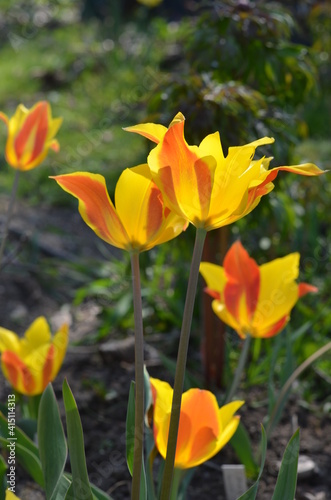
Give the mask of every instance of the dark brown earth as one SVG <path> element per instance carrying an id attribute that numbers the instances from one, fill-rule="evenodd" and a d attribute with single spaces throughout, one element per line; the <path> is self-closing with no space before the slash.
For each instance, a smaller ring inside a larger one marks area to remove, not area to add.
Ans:
<path id="1" fill-rule="evenodd" d="M 97 258 L 104 258 L 100 242 L 82 222 L 79 215 L 74 210 L 66 209 L 29 208 L 18 204 L 16 215 L 12 222 L 8 247 L 12 256 L 0 275 L 0 325 L 20 333 L 39 315 L 45 315 L 54 328 L 67 319 L 71 324 L 71 343 L 82 340 L 96 330 L 100 322 L 100 305 L 90 300 L 79 306 L 72 306 L 71 282 L 67 275 L 68 268 L 65 262 L 87 261 L 88 265 L 97 265 Z M 83 424 L 88 468 L 91 481 L 109 494 L 116 500 L 129 499 L 130 478 L 125 461 L 125 426 L 127 399 L 130 383 L 134 376 L 134 365 L 132 359 L 132 344 L 122 346 L 123 339 L 114 334 L 106 340 L 111 344 L 106 354 L 96 345 L 70 346 L 63 366 L 54 384 L 55 391 L 62 410 L 61 389 L 63 378 L 67 377 L 77 401 Z M 263 500 L 271 500 L 278 471 L 278 463 L 289 439 L 298 425 L 301 430 L 300 453 L 309 457 L 315 464 L 315 470 L 307 477 L 299 477 L 296 500 L 331 500 L 331 414 L 323 411 L 323 403 L 316 403 L 307 408 L 292 395 L 282 419 L 268 445 L 267 459 L 257 498 Z M 221 464 L 239 463 L 232 449 L 228 444 L 214 459 L 198 468 L 188 490 L 188 499 L 225 499 L 221 469 Z M 264 388 L 241 395 L 247 402 L 239 412 L 257 451 L 260 440 L 260 425 L 266 413 Z M 146 348 L 147 367 L 152 376 L 170 379 L 158 356 L 158 351 L 164 350 L 162 336 L 148 337 Z M 24 472 L 20 471 L 18 477 L 17 491 L 22 499 L 41 499 L 45 497 L 32 484 Z M 46 261 L 48 274 L 53 262 L 56 281 L 60 285 L 58 291 L 51 288 L 49 275 L 43 276 L 43 268 Z M 5 400 L 10 389 L 1 374 L 1 401 Z M 0 201 L 0 213 L 4 213 L 5 200 Z"/>

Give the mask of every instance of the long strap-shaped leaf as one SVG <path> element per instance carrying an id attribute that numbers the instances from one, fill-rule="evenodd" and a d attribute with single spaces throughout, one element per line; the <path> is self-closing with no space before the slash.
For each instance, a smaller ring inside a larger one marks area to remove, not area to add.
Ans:
<path id="1" fill-rule="evenodd" d="M 62 490 L 62 478 L 67 456 L 67 447 L 56 398 L 51 384 L 49 384 L 43 394 L 40 402 L 38 418 L 38 433 L 39 453 L 44 477 L 46 496 L 47 500 L 56 500 L 60 487 Z"/>
<path id="2" fill-rule="evenodd" d="M 133 466 L 134 444 L 134 434 L 135 412 L 135 384 L 132 380 L 130 387 L 126 421 L 126 453 L 127 465 L 130 473 L 132 476 Z M 142 463 L 141 475 L 140 488 L 139 496 L 140 500 L 147 500 L 147 496 L 146 477 L 145 471 L 144 460 Z"/>
<path id="3" fill-rule="evenodd" d="M 242 494 L 238 500 L 255 500 L 258 489 L 260 478 L 261 478 L 264 467 L 266 456 L 267 444 L 267 440 L 266 433 L 264 429 L 263 425 L 261 425 L 261 434 L 262 432 L 261 441 L 261 461 L 260 470 L 256 481 L 243 495 Z"/>
<path id="4" fill-rule="evenodd" d="M 294 433 L 285 450 L 277 480 L 272 500 L 294 500 L 296 488 L 298 463 L 300 442 L 299 429 Z"/>
<path id="5" fill-rule="evenodd" d="M 66 415 L 67 431 L 67 435 L 72 475 L 72 483 L 67 496 L 76 500 L 84 499 L 85 500 L 93 500 L 93 496 L 89 482 L 86 464 L 84 442 L 82 426 L 76 402 L 69 386 L 66 380 L 64 380 L 63 387 L 63 397 Z"/>

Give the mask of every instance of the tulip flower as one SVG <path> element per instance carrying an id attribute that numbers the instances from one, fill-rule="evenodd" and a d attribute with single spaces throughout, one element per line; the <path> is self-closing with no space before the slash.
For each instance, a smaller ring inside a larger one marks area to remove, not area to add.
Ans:
<path id="1" fill-rule="evenodd" d="M 25 395 L 32 396 L 41 394 L 49 382 L 53 381 L 57 374 L 62 364 L 67 347 L 68 339 L 68 325 L 63 324 L 52 339 L 48 323 L 44 317 L 39 317 L 30 325 L 23 338 L 18 337 L 14 332 L 0 327 L 0 341 L 1 365 L 4 375 L 16 391 Z"/>
<path id="2" fill-rule="evenodd" d="M 142 252 L 176 237 L 186 226 L 186 221 L 170 211 L 164 204 L 161 193 L 153 181 L 147 163 L 123 171 L 117 183 L 115 193 L 115 208 L 108 194 L 104 177 L 98 174 L 83 172 L 61 175 L 53 177 L 64 190 L 79 199 L 79 212 L 86 223 L 101 239 L 114 246 L 125 250 Z"/>
<path id="3" fill-rule="evenodd" d="M 234 401 L 220 408 L 214 395 L 207 390 L 191 389 L 184 393 L 183 392 L 175 461 L 175 468 L 185 469 L 195 467 L 210 459 L 224 447 L 235 433 L 239 424 L 240 417 L 233 414 L 245 403 L 241 401 Z M 169 426 L 173 393 L 172 389 L 168 383 L 154 378 L 150 378 L 153 401 L 153 428 L 155 444 L 162 457 L 166 457 Z"/>
<path id="4" fill-rule="evenodd" d="M 26 108 L 21 103 L 17 108 L 13 117 L 9 118 L 5 114 L 0 112 L 0 118 L 7 125 L 8 133 L 5 153 L 8 164 L 17 170 L 26 171 L 30 170 L 38 166 L 46 157 L 50 148 L 57 152 L 59 149 L 58 141 L 54 138 L 62 122 L 62 118 L 52 118 L 51 108 L 48 102 L 44 101 L 40 101 L 33 106 L 30 110 Z"/>
<path id="5" fill-rule="evenodd" d="M 313 176 L 323 173 L 318 167 L 311 163 L 295 166 L 281 166 L 267 171 L 271 158 L 263 158 L 252 162 L 257 147 L 273 143 L 275 139 L 265 137 L 245 145 L 229 148 L 228 155 L 224 156 L 218 132 L 207 136 L 198 146 L 191 146 L 187 144 L 184 135 L 184 116 L 178 112 L 168 129 L 161 125 L 149 123 L 129 127 L 125 130 L 143 135 L 157 144 L 148 157 L 148 164 L 152 173 L 153 179 L 161 191 L 166 203 L 174 212 L 183 217 L 198 228 L 203 228 L 208 231 L 231 223 L 245 216 L 257 206 L 263 195 L 267 194 L 274 188 L 273 181 L 281 169 L 302 175 Z"/>
<path id="6" fill-rule="evenodd" d="M 224 267 L 205 262 L 200 264 L 200 271 L 207 284 L 206 292 L 213 297 L 212 307 L 217 316 L 236 331 L 241 338 L 246 338 L 247 335 L 258 338 L 266 338 L 274 336 L 282 330 L 290 319 L 290 312 L 300 297 L 310 292 L 318 292 L 317 288 L 306 283 L 295 283 L 299 273 L 299 267 L 300 253 L 293 253 L 259 266 L 248 254 L 239 241 L 231 246 L 224 259 Z"/>

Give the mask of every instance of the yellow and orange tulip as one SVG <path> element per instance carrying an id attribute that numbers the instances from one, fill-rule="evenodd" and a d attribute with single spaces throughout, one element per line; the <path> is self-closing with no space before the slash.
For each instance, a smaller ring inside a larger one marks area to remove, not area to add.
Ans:
<path id="1" fill-rule="evenodd" d="M 300 253 L 293 253 L 259 266 L 248 254 L 240 242 L 235 242 L 224 257 L 224 267 L 205 262 L 200 264 L 200 271 L 207 284 L 206 292 L 213 297 L 212 307 L 217 316 L 236 331 L 241 338 L 246 338 L 247 335 L 258 338 L 266 338 L 274 336 L 282 330 L 290 319 L 290 312 L 300 297 L 310 292 L 318 292 L 317 287 L 304 283 L 295 283 L 298 277 Z"/>
<path id="2" fill-rule="evenodd" d="M 59 151 L 59 146 L 58 141 L 54 138 L 62 122 L 62 118 L 52 118 L 51 108 L 48 102 L 44 101 L 40 101 L 33 106 L 30 110 L 21 104 L 17 108 L 13 117 L 9 118 L 4 113 L 0 112 L 0 119 L 7 125 L 8 133 L 5 153 L 8 164 L 14 168 L 23 171 L 27 171 L 36 167 L 44 160 L 48 153 L 49 149 Z"/>
<path id="3" fill-rule="evenodd" d="M 295 166 L 285 166 L 268 169 L 271 158 L 263 158 L 259 160 L 253 161 L 255 151 L 258 146 L 274 143 L 274 139 L 265 137 L 243 146 L 229 147 L 228 156 L 224 156 L 218 132 L 207 136 L 198 146 L 191 146 L 187 144 L 184 135 L 184 116 L 178 112 L 168 129 L 162 125 L 150 123 L 142 124 L 126 128 L 125 130 L 143 135 L 157 144 L 148 157 L 148 164 L 152 173 L 153 179 L 163 194 L 165 202 L 174 212 L 183 217 L 198 228 L 203 228 L 208 231 L 231 223 L 245 216 L 257 206 L 263 195 L 267 194 L 274 188 L 273 181 L 281 169 L 302 175 L 313 176 L 323 173 L 318 167 L 311 163 Z"/>
<path id="4" fill-rule="evenodd" d="M 153 181 L 147 163 L 123 171 L 117 183 L 115 193 L 115 207 L 108 194 L 104 177 L 98 174 L 83 172 L 61 175 L 53 177 L 63 189 L 79 200 L 79 211 L 84 221 L 101 239 L 114 246 L 125 250 L 142 252 L 176 237 L 187 226 L 186 221 L 172 212 L 164 205 L 162 195 Z"/>
<path id="5" fill-rule="evenodd" d="M 175 461 L 175 467 L 181 469 L 196 467 L 214 456 L 227 444 L 236 431 L 239 424 L 240 417 L 233 414 L 245 403 L 241 401 L 234 401 L 220 408 L 214 395 L 207 390 L 191 389 L 184 393 L 183 392 Z M 155 444 L 162 457 L 166 457 L 167 444 L 172 402 L 173 390 L 168 383 L 154 378 L 150 378 L 153 400 L 153 428 Z"/>
<path id="6" fill-rule="evenodd" d="M 49 382 L 53 381 L 57 374 L 62 364 L 66 352 L 68 341 L 68 326 L 64 323 L 52 339 L 49 325 L 44 317 L 39 317 L 30 325 L 23 338 L 18 337 L 14 332 L 0 327 L 0 341 L 1 363 L 2 370 L 5 376 L 15 390 L 22 394 L 31 396 L 41 394 Z"/>

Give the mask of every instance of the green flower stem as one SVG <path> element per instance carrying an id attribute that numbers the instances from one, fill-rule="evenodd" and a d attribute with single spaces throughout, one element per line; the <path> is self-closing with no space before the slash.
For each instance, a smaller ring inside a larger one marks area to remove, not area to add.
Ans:
<path id="1" fill-rule="evenodd" d="M 266 430 L 267 437 L 270 437 L 274 425 L 274 421 L 277 416 L 279 409 L 291 386 L 296 379 L 300 376 L 303 371 L 324 354 L 331 349 L 331 342 L 329 342 L 314 353 L 303 362 L 292 374 L 287 380 L 279 394 L 268 423 Z"/>
<path id="2" fill-rule="evenodd" d="M 139 261 L 139 252 L 131 252 L 131 259 L 132 279 L 133 293 L 135 332 L 135 419 L 134 442 L 134 451 L 131 498 L 133 500 L 139 500 L 140 492 L 140 485 L 142 465 L 143 455 L 144 429 L 144 346 L 143 331 L 142 306 Z"/>
<path id="3" fill-rule="evenodd" d="M 185 472 L 182 469 L 174 468 L 173 475 L 172 487 L 171 492 L 170 500 L 177 500 L 178 498 L 178 493 L 181 482 Z"/>
<path id="4" fill-rule="evenodd" d="M 251 342 L 251 336 L 247 334 L 240 356 L 239 361 L 237 366 L 232 384 L 228 393 L 225 399 L 224 404 L 231 402 L 232 399 L 237 389 L 241 379 L 243 371 L 244 370 Z"/>
<path id="5" fill-rule="evenodd" d="M 177 441 L 182 394 L 183 390 L 187 356 L 194 304 L 201 259 L 206 233 L 205 229 L 197 228 L 189 278 L 183 317 L 177 360 L 174 387 L 172 406 L 166 458 L 160 500 L 169 500 L 171 491 Z"/>
<path id="6" fill-rule="evenodd" d="M 40 401 L 42 394 L 39 394 L 35 396 L 28 396 L 27 406 L 28 410 L 29 418 L 30 418 L 37 421 Z"/>
<path id="7" fill-rule="evenodd" d="M 0 271 L 1 269 L 1 265 L 4 252 L 5 245 L 8 233 L 9 225 L 12 217 L 15 201 L 17 191 L 20 172 L 21 171 L 17 169 L 15 173 L 15 176 L 11 193 L 9 203 L 7 214 L 4 227 L 2 241 L 1 240 L 0 251 Z"/>

